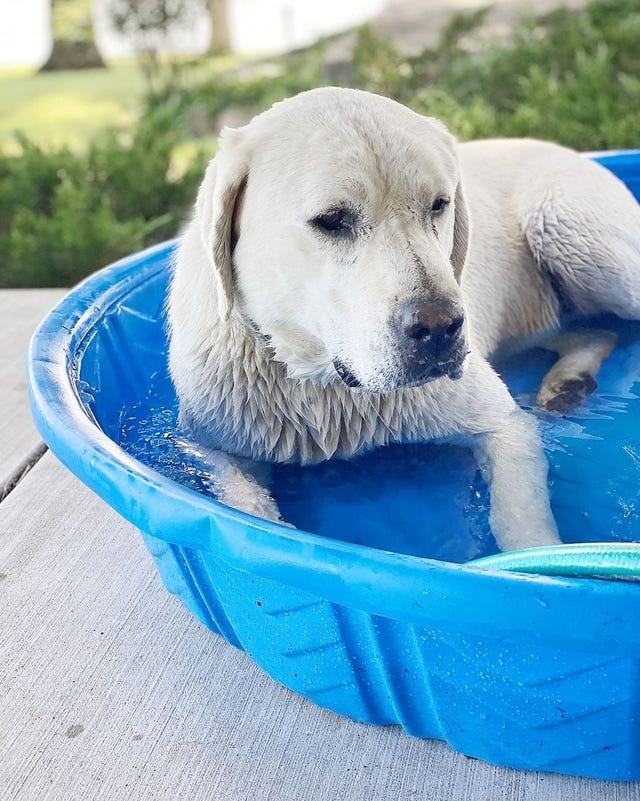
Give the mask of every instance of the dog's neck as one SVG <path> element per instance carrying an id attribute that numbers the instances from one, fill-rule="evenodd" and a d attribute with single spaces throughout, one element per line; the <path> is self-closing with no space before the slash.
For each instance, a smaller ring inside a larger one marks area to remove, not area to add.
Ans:
<path id="1" fill-rule="evenodd" d="M 327 383 L 288 378 L 285 366 L 274 359 L 268 343 L 241 315 L 233 313 L 229 319 L 214 324 L 206 347 L 192 363 L 197 365 L 189 380 L 190 394 L 182 393 L 182 421 L 203 444 L 237 455 L 265 461 L 315 463 L 335 456 L 346 457 L 389 443 L 422 439 L 425 434 L 424 394 L 419 402 L 411 402 L 412 392 L 402 390 L 383 395 L 353 392 L 338 379 Z"/>

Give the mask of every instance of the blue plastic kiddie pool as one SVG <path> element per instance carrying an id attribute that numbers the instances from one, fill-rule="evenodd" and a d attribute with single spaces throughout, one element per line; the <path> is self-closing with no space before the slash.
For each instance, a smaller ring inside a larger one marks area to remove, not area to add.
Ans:
<path id="1" fill-rule="evenodd" d="M 176 429 L 176 399 L 167 374 L 167 344 L 163 312 L 174 244 L 168 243 L 134 255 L 88 278 L 54 309 L 34 335 L 27 360 L 32 409 L 42 435 L 58 458 L 109 504 L 139 528 L 166 585 L 205 626 L 247 652 L 274 679 L 319 704 L 361 722 L 401 725 L 411 735 L 444 739 L 460 752 L 503 765 L 613 779 L 640 779 L 640 583 L 507 572 L 461 564 L 496 552 L 487 524 L 487 493 L 469 453 L 452 447 L 428 445 L 386 448 L 352 462 L 332 462 L 312 468 L 282 467 L 276 471 L 274 492 L 284 515 L 297 529 L 265 522 L 219 504 L 211 494 L 212 480 L 194 448 Z M 540 417 L 550 465 L 550 493 L 561 533 L 566 542 L 640 540 L 640 324 L 607 320 L 620 334 L 620 346 L 602 368 L 599 390 L 571 418 Z M 520 404 L 530 407 L 549 358 L 543 351 L 500 368 Z M 640 197 L 640 152 L 597 155 Z"/>

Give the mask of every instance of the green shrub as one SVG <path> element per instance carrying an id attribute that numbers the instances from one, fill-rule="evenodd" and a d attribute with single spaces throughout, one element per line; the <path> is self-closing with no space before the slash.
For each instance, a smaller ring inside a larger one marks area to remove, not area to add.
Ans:
<path id="1" fill-rule="evenodd" d="M 0 155 L 0 286 L 68 285 L 110 261 L 176 233 L 193 200 L 204 167 L 205 155 L 198 153 L 180 179 L 172 178 L 171 157 L 184 134 L 215 133 L 221 111 L 233 106 L 253 115 L 280 99 L 324 83 L 323 68 L 326 43 L 196 83 L 194 75 L 180 89 L 147 98 L 147 112 L 129 137 L 108 131 L 81 156 L 64 149 L 47 153 L 20 135 L 21 156 Z M 420 112 L 442 118 L 462 140 L 490 136 L 535 136 L 554 140 L 582 150 L 640 146 L 640 7 L 637 0 L 594 0 L 582 11 L 557 10 L 543 19 L 524 19 L 510 36 L 494 41 L 480 28 L 487 10 L 454 15 L 437 46 L 410 57 L 367 25 L 358 31 L 350 84 L 396 98 Z"/>
<path id="2" fill-rule="evenodd" d="M 217 133 L 218 116 L 227 109 L 232 108 L 242 111 L 248 118 L 264 110 L 277 101 L 323 84 L 323 56 L 327 44 L 326 40 L 308 48 L 251 65 L 246 65 L 238 70 L 225 73 L 217 73 L 203 81 L 199 81 L 191 85 L 187 77 L 182 88 L 173 89 L 164 96 L 147 96 L 148 107 L 153 110 L 164 107 L 168 104 L 178 112 L 188 128 L 190 119 L 197 119 L 200 127 L 190 131 L 191 135 L 201 136 L 205 133 Z M 194 62 L 193 66 L 197 71 L 198 65 Z"/>
<path id="3" fill-rule="evenodd" d="M 462 139 L 492 136 L 533 136 L 552 139 L 581 150 L 640 146 L 640 7 L 637 0 L 595 0 L 579 13 L 561 9 L 544 18 L 523 20 L 509 38 L 491 41 L 478 29 L 486 11 L 454 16 L 443 34 L 439 47 L 409 58 L 367 27 L 361 30 L 356 48 L 354 73 L 358 87 L 389 95 L 423 113 L 441 117 Z"/>
<path id="4" fill-rule="evenodd" d="M 145 116 L 132 136 L 125 140 L 114 132 L 107 132 L 83 154 L 74 154 L 65 149 L 47 153 L 20 134 L 21 156 L 0 155 L 0 287 L 68 286 L 97 268 L 149 244 L 174 235 L 192 203 L 204 164 L 204 157 L 196 158 L 187 172 L 177 180 L 170 180 L 171 153 L 178 141 L 178 129 L 168 109 Z"/>

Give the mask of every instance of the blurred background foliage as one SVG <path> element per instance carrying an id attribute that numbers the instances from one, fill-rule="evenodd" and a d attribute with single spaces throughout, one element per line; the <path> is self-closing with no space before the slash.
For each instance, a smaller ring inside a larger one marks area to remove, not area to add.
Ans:
<path id="1" fill-rule="evenodd" d="M 224 53 L 224 42 L 217 41 L 215 51 L 197 59 L 159 57 L 149 37 L 162 37 L 167 15 L 189 14 L 190 0 L 117 0 L 114 7 L 123 30 L 140 41 L 137 61 L 63 71 L 48 63 L 38 75 L 0 73 L 0 287 L 70 285 L 100 266 L 137 249 L 174 235 L 188 216 L 204 166 L 215 150 L 215 134 L 223 124 L 240 124 L 281 98 L 315 86 L 338 83 L 378 92 L 401 101 L 421 113 L 441 117 L 461 139 L 495 136 L 534 136 L 558 141 L 580 150 L 640 147 L 640 5 L 637 0 L 593 0 L 581 10 L 557 10 L 543 18 L 523 18 L 507 36 L 488 36 L 482 25 L 486 10 L 454 15 L 435 46 L 409 56 L 369 25 L 350 34 L 350 56 L 336 68 L 326 58 L 337 37 L 329 37 L 309 47 L 284 55 L 249 61 Z M 74 24 L 87 44 L 86 0 L 60 0 L 66 14 L 78 11 Z M 150 15 L 164 4 L 166 14 Z"/>

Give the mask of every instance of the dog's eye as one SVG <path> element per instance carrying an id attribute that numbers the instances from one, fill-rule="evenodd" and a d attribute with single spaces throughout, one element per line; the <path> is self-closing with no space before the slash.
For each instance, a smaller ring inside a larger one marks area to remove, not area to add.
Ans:
<path id="1" fill-rule="evenodd" d="M 439 196 L 434 201 L 431 208 L 431 212 L 433 216 L 438 216 L 442 214 L 449 203 L 449 199 Z"/>
<path id="2" fill-rule="evenodd" d="M 335 235 L 341 235 L 350 234 L 354 232 L 356 225 L 355 215 L 351 210 L 344 208 L 339 208 L 317 216 L 310 221 L 311 225 L 320 230 L 328 234 Z"/>

